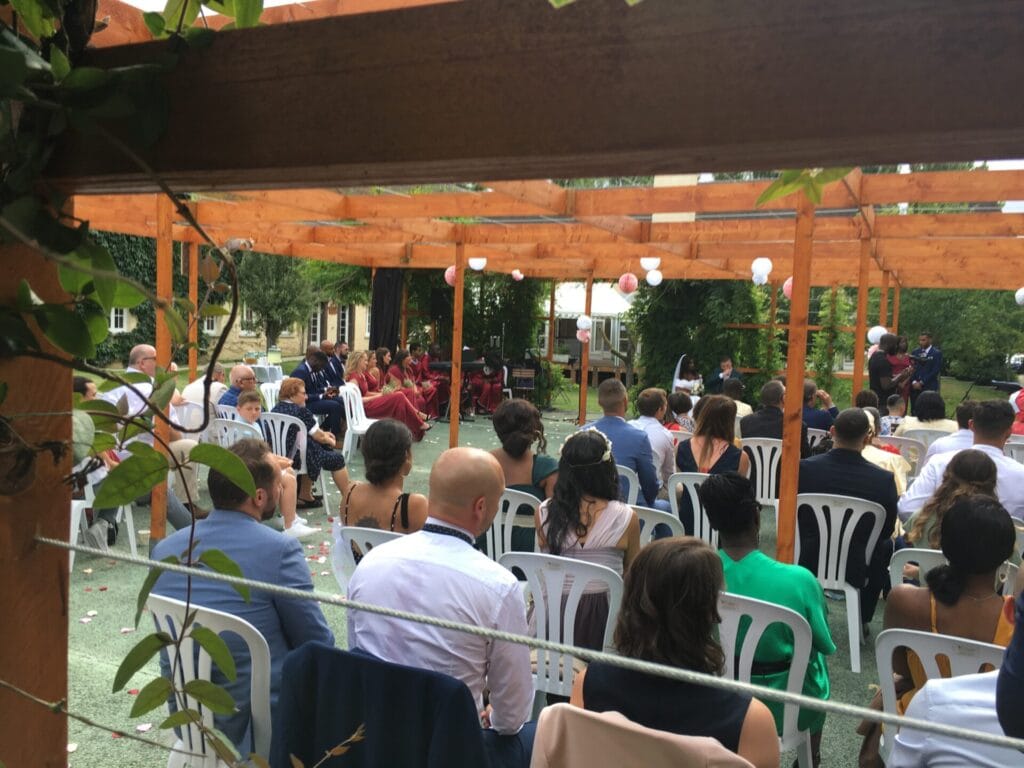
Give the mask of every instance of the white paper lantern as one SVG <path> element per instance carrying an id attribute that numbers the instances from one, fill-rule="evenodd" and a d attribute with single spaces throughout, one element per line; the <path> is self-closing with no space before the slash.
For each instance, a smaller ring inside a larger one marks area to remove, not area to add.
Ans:
<path id="1" fill-rule="evenodd" d="M 1015 293 L 1015 300 L 1018 305 L 1024 306 L 1024 287 L 1018 289 Z"/>
<path id="2" fill-rule="evenodd" d="M 655 269 L 647 272 L 646 277 L 646 281 L 650 286 L 655 287 L 661 284 L 663 280 L 663 273 L 659 270 Z"/>
<path id="3" fill-rule="evenodd" d="M 482 271 L 486 267 L 487 261 L 487 257 L 472 257 L 468 259 L 468 264 L 472 270 L 477 271 Z"/>
<path id="4" fill-rule="evenodd" d="M 879 326 L 874 326 L 868 331 L 867 336 L 868 341 L 872 344 L 878 344 L 884 334 L 888 333 L 887 327 Z"/>
<path id="5" fill-rule="evenodd" d="M 752 278 L 753 283 L 760 286 L 765 285 L 768 281 L 767 275 L 760 274 L 754 274 Z"/>
<path id="6" fill-rule="evenodd" d="M 769 258 L 763 257 L 759 257 L 754 259 L 751 265 L 751 269 L 753 276 L 763 276 L 767 277 L 771 272 L 773 268 L 773 263 Z"/>
<path id="7" fill-rule="evenodd" d="M 642 257 L 640 260 L 640 264 L 643 270 L 647 271 L 658 270 L 660 267 L 661 261 L 661 257 Z"/>
<path id="8" fill-rule="evenodd" d="M 589 316 L 584 314 L 585 315 L 580 315 L 577 319 L 577 329 L 579 330 L 588 331 L 592 329 L 592 320 Z"/>

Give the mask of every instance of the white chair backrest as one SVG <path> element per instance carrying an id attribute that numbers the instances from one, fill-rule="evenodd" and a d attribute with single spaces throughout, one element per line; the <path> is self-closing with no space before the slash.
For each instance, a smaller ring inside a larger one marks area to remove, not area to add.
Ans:
<path id="1" fill-rule="evenodd" d="M 814 428 L 808 428 L 807 435 L 810 448 L 814 448 L 819 443 L 828 437 L 830 433 L 826 430 Z"/>
<path id="2" fill-rule="evenodd" d="M 893 653 L 898 648 L 905 648 L 912 651 L 919 657 L 928 679 L 937 679 L 945 677 L 939 667 L 939 657 L 946 658 L 951 677 L 977 673 L 990 668 L 999 669 L 1006 649 L 1000 646 L 940 634 L 902 629 L 889 629 L 880 633 L 875 640 L 876 663 L 883 697 L 883 711 L 897 714 L 897 695 L 893 679 Z M 884 761 L 888 761 L 892 751 L 894 739 L 886 736 L 881 744 L 881 755 Z"/>
<path id="3" fill-rule="evenodd" d="M 365 413 L 361 392 L 356 384 L 349 382 L 339 389 L 339 394 L 342 395 L 345 407 L 347 423 L 348 428 L 358 427 L 369 421 Z"/>
<path id="4" fill-rule="evenodd" d="M 620 489 L 620 498 L 630 505 L 636 504 L 639 496 L 640 485 L 638 475 L 633 469 L 620 465 L 616 465 L 619 477 Z M 627 487 L 623 491 L 623 485 Z"/>
<path id="5" fill-rule="evenodd" d="M 774 624 L 783 624 L 793 637 L 793 652 L 788 673 L 786 690 L 791 693 L 801 694 L 812 647 L 812 633 L 807 620 L 793 610 L 771 603 L 722 591 L 719 598 L 719 611 L 721 622 L 718 627 L 720 642 L 725 654 L 725 677 L 751 683 L 755 651 L 765 631 Z M 795 704 L 786 704 L 783 713 L 781 744 L 783 751 L 788 751 L 809 738 L 809 734 L 798 731 L 799 706 Z M 740 626 L 745 616 L 749 619 L 749 625 L 739 645 Z"/>
<path id="6" fill-rule="evenodd" d="M 679 429 L 681 430 L 670 430 L 669 433 L 673 439 L 674 445 L 678 448 L 679 443 L 692 438 L 693 434 L 688 431 Z"/>
<path id="7" fill-rule="evenodd" d="M 279 399 L 280 386 L 280 382 L 271 382 L 260 383 L 259 389 L 264 398 L 267 410 L 271 410 L 277 403 Z"/>
<path id="8" fill-rule="evenodd" d="M 1004 454 L 1018 462 L 1024 463 L 1024 442 L 1016 442 L 1008 441 L 1004 447 Z"/>
<path id="9" fill-rule="evenodd" d="M 885 518 L 885 510 L 880 504 L 863 499 L 839 495 L 806 493 L 797 495 L 798 516 L 805 506 L 812 511 L 812 519 L 817 527 L 820 539 L 816 576 L 825 589 L 843 589 L 848 560 L 852 557 L 862 558 L 866 565 L 878 541 Z M 860 521 L 867 516 L 874 518 L 865 551 L 851 552 L 852 537 Z M 800 527 L 798 524 L 794 560 L 800 562 Z"/>
<path id="10" fill-rule="evenodd" d="M 528 493 L 512 489 L 505 489 L 499 501 L 498 513 L 485 535 L 488 556 L 497 562 L 504 553 L 512 551 L 512 534 L 516 516 L 521 508 L 528 507 L 531 515 L 536 513 L 541 503 L 537 497 Z"/>
<path id="11" fill-rule="evenodd" d="M 240 418 L 238 414 L 237 407 L 224 404 L 217 404 L 214 406 L 217 418 L 233 419 L 237 420 Z"/>
<path id="12" fill-rule="evenodd" d="M 535 553 L 507 552 L 499 560 L 501 565 L 509 569 L 518 568 L 524 572 L 534 603 L 533 617 L 536 624 L 536 637 L 556 642 L 574 645 L 575 622 L 580 600 L 586 588 L 596 581 L 608 595 L 609 607 L 603 642 L 604 651 L 611 650 L 612 635 L 621 602 L 623 587 L 622 579 L 613 569 L 575 559 Z M 534 676 L 535 690 L 566 696 L 571 694 L 574 674 L 571 657 L 537 648 L 537 662 Z"/>
<path id="13" fill-rule="evenodd" d="M 175 406 L 171 406 L 171 418 L 180 426 L 184 428 L 184 432 L 195 439 L 199 439 L 196 435 L 198 434 L 203 423 L 205 414 L 203 406 L 197 403 L 187 401 Z"/>
<path id="14" fill-rule="evenodd" d="M 911 466 L 910 476 L 914 476 L 918 474 L 927 451 L 927 446 L 919 440 L 907 437 L 885 436 L 880 436 L 875 438 L 880 444 L 894 446 L 899 450 L 900 454 Z"/>
<path id="15" fill-rule="evenodd" d="M 632 505 L 633 510 L 637 513 L 641 528 L 640 538 L 641 547 L 654 540 L 655 529 L 659 524 L 669 527 L 671 536 L 686 536 L 685 528 L 677 516 L 666 512 L 638 505 Z"/>
<path id="16" fill-rule="evenodd" d="M 948 562 L 941 550 L 913 548 L 905 548 L 894 552 L 891 558 L 889 566 L 890 584 L 894 587 L 903 583 L 903 567 L 909 563 L 917 563 L 919 570 L 918 583 L 924 586 L 927 573 L 934 568 Z"/>
<path id="17" fill-rule="evenodd" d="M 334 567 L 334 574 L 343 592 L 347 592 L 347 586 L 357 565 L 353 548 L 353 543 L 360 554 L 360 557 L 379 545 L 401 537 L 402 534 L 380 529 L 341 525 L 340 519 L 336 519 L 332 526 L 333 545 L 332 550 L 332 563 Z"/>
<path id="18" fill-rule="evenodd" d="M 306 456 L 308 435 L 306 425 L 296 417 L 278 413 L 263 413 L 259 420 L 261 428 L 266 440 L 269 444 L 272 453 L 292 459 L 298 454 L 300 465 L 296 471 L 299 475 L 306 473 Z M 292 428 L 297 429 L 295 441 L 291 452 L 287 452 L 287 440 L 289 433 Z"/>
<path id="19" fill-rule="evenodd" d="M 779 468 L 782 456 L 783 440 L 767 438 L 749 438 L 742 441 L 743 449 L 749 456 L 751 472 L 755 486 L 755 494 L 760 503 L 773 505 L 777 504 Z"/>
<path id="20" fill-rule="evenodd" d="M 250 693 L 251 725 L 256 755 L 268 755 L 271 741 L 270 692 L 270 654 L 268 644 L 260 632 L 248 622 L 234 615 L 202 607 L 192 603 L 189 611 L 196 611 L 192 626 L 202 626 L 218 634 L 228 632 L 239 636 L 247 646 L 251 661 Z M 178 650 L 173 644 L 166 647 L 171 668 L 177 676 L 176 684 L 180 689 L 190 680 L 211 680 L 212 659 L 199 643 L 187 636 L 180 642 L 180 664 L 176 663 Z M 202 731 L 193 724 L 181 728 L 182 736 L 174 746 L 182 751 L 204 754 L 204 758 L 196 758 L 182 754 L 172 754 L 168 766 L 188 765 L 194 768 L 215 768 L 221 764 L 213 750 L 207 750 Z M 158 631 L 163 631 L 176 638 L 185 618 L 185 603 L 178 600 L 150 593 L 146 604 L 151 612 Z M 213 712 L 194 699 L 186 696 L 185 705 L 200 712 L 204 726 L 213 728 Z"/>
<path id="21" fill-rule="evenodd" d="M 916 440 L 924 444 L 926 448 L 937 439 L 948 436 L 949 432 L 941 430 L 924 428 L 918 428 L 916 429 L 909 429 L 905 430 L 902 436 L 907 438 Z"/>
<path id="22" fill-rule="evenodd" d="M 264 439 L 264 435 L 260 428 L 240 420 L 235 420 L 220 418 L 216 418 L 211 423 L 206 432 L 206 441 L 228 448 L 239 440 L 245 438 Z"/>
<path id="23" fill-rule="evenodd" d="M 680 494 L 684 494 L 689 498 L 693 515 L 693 535 L 704 540 L 714 549 L 718 550 L 718 532 L 712 528 L 700 501 L 698 491 L 700 486 L 709 475 L 704 473 L 680 473 L 671 474 L 667 482 L 670 505 L 673 513 L 678 519 L 682 520 Z"/>

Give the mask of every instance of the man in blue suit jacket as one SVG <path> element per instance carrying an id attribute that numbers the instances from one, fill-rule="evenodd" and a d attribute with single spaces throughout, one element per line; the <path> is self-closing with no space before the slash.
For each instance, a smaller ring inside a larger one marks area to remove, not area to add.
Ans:
<path id="1" fill-rule="evenodd" d="M 618 379 L 612 378 L 601 383 L 598 388 L 598 401 L 605 415 L 600 420 L 586 424 L 583 428 L 596 428 L 608 437 L 612 444 L 612 452 L 615 463 L 634 470 L 639 478 L 640 489 L 637 501 L 639 505 L 669 510 L 668 503 L 656 501 L 660 485 L 654 465 L 653 453 L 646 432 L 628 423 L 625 419 L 629 397 L 624 386 Z"/>
<path id="2" fill-rule="evenodd" d="M 322 372 L 326 379 L 328 386 L 339 388 L 345 385 L 345 365 L 335 352 L 340 346 L 329 340 L 322 340 L 320 344 L 320 349 L 326 357 L 326 364 Z"/>
<path id="3" fill-rule="evenodd" d="M 301 379 L 305 384 L 307 396 L 306 408 L 313 414 L 321 414 L 325 415 L 324 428 L 340 437 L 341 433 L 341 423 L 344 417 L 344 406 L 338 398 L 338 388 L 330 385 L 324 372 L 327 364 L 327 356 L 315 345 L 310 345 L 307 349 L 306 358 L 290 373 L 290 377 Z"/>
<path id="4" fill-rule="evenodd" d="M 911 381 L 911 391 L 910 389 L 912 413 L 914 413 L 917 396 L 923 391 L 940 391 L 940 376 L 943 360 L 942 351 L 932 344 L 932 334 L 928 331 L 922 331 L 919 336 L 919 347 L 913 350 L 912 357 L 917 358 L 927 358 L 926 362 L 915 362 L 915 368 Z"/>
<path id="5" fill-rule="evenodd" d="M 209 490 L 215 507 L 207 518 L 196 522 L 193 563 L 207 550 L 220 550 L 238 564 L 246 578 L 312 592 L 313 586 L 301 542 L 260 523 L 273 517 L 282 492 L 279 467 L 272 461 L 266 442 L 250 438 L 239 441 L 229 449 L 242 459 L 251 472 L 257 489 L 252 498 L 213 468 L 209 474 Z M 285 655 L 305 642 L 316 641 L 333 645 L 334 639 L 318 603 L 252 590 L 248 602 L 229 584 L 193 577 L 190 602 L 200 606 L 228 613 L 250 622 L 266 638 L 270 653 L 270 690 L 271 712 L 275 707 Z M 212 681 L 225 687 L 234 699 L 239 712 L 229 716 L 215 716 L 215 723 L 235 744 L 243 755 L 251 751 L 247 735 L 250 715 L 249 698 L 251 663 L 243 642 L 234 635 L 224 636 L 236 663 L 237 679 L 229 683 L 215 666 Z M 157 561 L 171 555 L 179 557 L 189 548 L 190 529 L 185 528 L 158 542 L 151 555 Z M 175 573 L 162 573 L 152 592 L 183 601 L 186 595 L 186 576 Z M 165 655 L 162 664 L 165 674 L 169 671 Z"/>

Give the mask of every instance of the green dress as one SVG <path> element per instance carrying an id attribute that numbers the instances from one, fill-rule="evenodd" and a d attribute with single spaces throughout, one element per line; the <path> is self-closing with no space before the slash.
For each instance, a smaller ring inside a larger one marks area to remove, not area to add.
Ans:
<path id="1" fill-rule="evenodd" d="M 825 700 L 830 698 L 830 685 L 825 656 L 836 651 L 828 626 L 826 601 L 821 587 L 812 573 L 801 566 L 780 563 L 759 551 L 752 551 L 739 561 L 732 560 L 724 551 L 720 550 L 727 592 L 773 603 L 793 610 L 805 618 L 811 628 L 812 646 L 802 692 L 808 696 Z M 792 656 L 792 632 L 777 623 L 766 630 L 755 653 L 755 663 L 769 664 L 788 661 Z M 823 727 L 825 712 L 800 709 L 799 729 L 818 733 Z M 785 691 L 788 672 L 782 671 L 752 676 L 752 683 Z M 781 735 L 783 704 L 765 700 L 773 715 Z M 745 634 L 749 621 L 741 628 L 739 641 Z"/>

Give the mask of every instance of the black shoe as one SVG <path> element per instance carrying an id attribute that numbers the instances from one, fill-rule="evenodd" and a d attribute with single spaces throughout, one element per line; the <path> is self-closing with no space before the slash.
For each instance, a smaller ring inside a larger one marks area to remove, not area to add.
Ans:
<path id="1" fill-rule="evenodd" d="M 113 546 L 115 545 L 118 532 L 118 526 L 116 522 L 111 522 L 107 531 L 107 542 L 108 546 Z M 132 514 L 129 510 L 126 514 Z"/>

